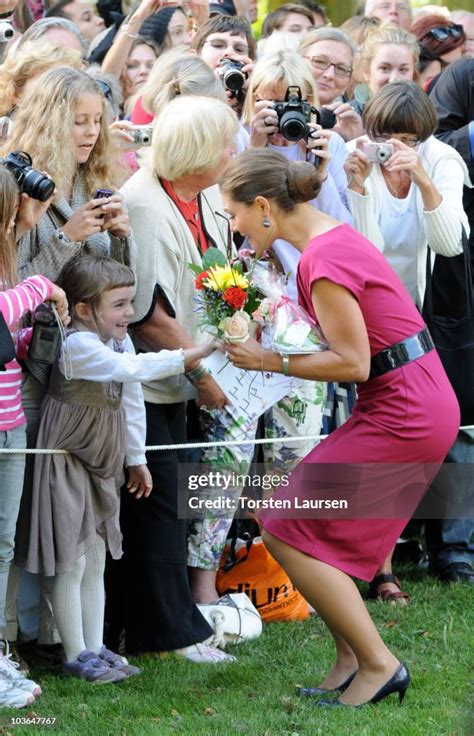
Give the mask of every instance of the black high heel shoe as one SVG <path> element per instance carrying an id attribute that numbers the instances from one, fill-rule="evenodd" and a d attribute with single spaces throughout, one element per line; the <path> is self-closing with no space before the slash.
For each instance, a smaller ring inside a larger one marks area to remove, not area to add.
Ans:
<path id="1" fill-rule="evenodd" d="M 315 697 L 327 695 L 333 693 L 341 693 L 345 691 L 348 687 L 354 678 L 357 673 L 357 670 L 349 676 L 341 685 L 335 688 L 331 689 L 327 689 L 315 687 L 296 687 L 296 694 L 300 697 Z"/>
<path id="2" fill-rule="evenodd" d="M 410 675 L 405 663 L 400 663 L 395 673 L 377 692 L 368 702 L 355 706 L 349 704 L 343 703 L 338 700 L 321 700 L 316 703 L 316 706 L 327 707 L 341 706 L 350 707 L 362 707 L 368 704 L 376 704 L 391 694 L 398 693 L 400 705 L 402 703 L 407 689 L 410 683 Z"/>

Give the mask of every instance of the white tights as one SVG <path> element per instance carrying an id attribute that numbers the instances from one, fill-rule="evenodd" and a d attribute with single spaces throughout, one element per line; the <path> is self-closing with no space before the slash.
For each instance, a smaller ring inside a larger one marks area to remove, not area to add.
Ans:
<path id="1" fill-rule="evenodd" d="M 85 648 L 98 654 L 103 644 L 103 637 L 105 594 L 104 590 L 105 546 L 104 540 L 97 534 L 95 544 L 89 548 L 85 554 L 78 559 L 73 569 L 69 572 L 56 575 L 52 595 L 52 607 L 57 626 L 64 646 L 67 662 L 74 661 Z"/>

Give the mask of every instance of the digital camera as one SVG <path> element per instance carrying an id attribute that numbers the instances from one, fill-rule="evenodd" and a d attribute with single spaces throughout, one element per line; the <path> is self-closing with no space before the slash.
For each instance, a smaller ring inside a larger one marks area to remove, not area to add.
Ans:
<path id="1" fill-rule="evenodd" d="M 369 162 L 383 164 L 390 158 L 394 151 L 394 145 L 387 143 L 382 143 L 364 142 L 360 149 L 366 156 Z"/>
<path id="2" fill-rule="evenodd" d="M 150 146 L 152 141 L 153 126 L 148 125 L 136 125 L 133 129 L 129 131 L 134 140 L 135 145 L 143 147 L 144 146 Z"/>
<path id="3" fill-rule="evenodd" d="M 14 35 L 14 30 L 11 24 L 8 19 L 0 20 L 0 43 L 6 43 L 12 39 Z"/>
<path id="4" fill-rule="evenodd" d="M 14 176 L 19 187 L 20 191 L 39 201 L 44 202 L 50 198 L 54 191 L 55 187 L 55 183 L 41 172 L 31 167 L 32 161 L 30 155 L 22 151 L 16 151 L 8 154 L 7 158 L 0 158 L 0 164 L 4 164 Z"/>
<path id="5" fill-rule="evenodd" d="M 236 92 L 241 91 L 247 77 L 245 73 L 241 71 L 244 65 L 243 63 L 227 58 L 222 58 L 219 65 L 223 68 L 222 79 L 224 85 L 229 91 Z"/>
<path id="6" fill-rule="evenodd" d="M 311 117 L 315 115 L 315 122 L 319 123 L 320 116 L 318 111 L 306 101 L 302 100 L 301 90 L 299 86 L 289 86 L 286 92 L 285 100 L 280 102 L 274 102 L 273 107 L 278 116 L 279 131 L 285 139 L 294 142 L 307 138 L 310 132 L 309 123 L 312 122 Z"/>

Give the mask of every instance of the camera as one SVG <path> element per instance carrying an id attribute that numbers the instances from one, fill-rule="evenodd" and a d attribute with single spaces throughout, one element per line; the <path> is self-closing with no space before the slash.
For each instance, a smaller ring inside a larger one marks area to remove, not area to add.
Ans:
<path id="1" fill-rule="evenodd" d="M 301 90 L 299 86 L 289 86 L 286 93 L 284 102 L 274 102 L 273 107 L 278 116 L 279 122 L 279 130 L 285 139 L 291 141 L 296 142 L 304 138 L 308 138 L 310 131 L 308 124 L 311 122 L 311 116 L 315 114 L 317 124 L 320 120 L 320 116 L 318 111 L 306 101 L 302 100 Z"/>
<path id="2" fill-rule="evenodd" d="M 14 176 L 21 192 L 25 193 L 34 199 L 44 202 L 53 194 L 55 187 L 55 183 L 41 172 L 31 167 L 32 161 L 30 155 L 22 151 L 16 151 L 8 154 L 6 158 L 0 159 L 0 164 L 4 164 Z"/>
<path id="3" fill-rule="evenodd" d="M 14 35 L 14 30 L 11 24 L 8 20 L 0 20 L 0 43 L 6 43 L 12 39 Z"/>
<path id="4" fill-rule="evenodd" d="M 134 140 L 135 145 L 140 146 L 147 146 L 151 145 L 153 129 L 152 126 L 146 125 L 136 125 L 133 129 L 129 131 Z"/>
<path id="5" fill-rule="evenodd" d="M 360 149 L 366 156 L 369 162 L 383 164 L 390 158 L 394 151 L 393 145 L 388 143 L 380 143 L 364 142 Z"/>
<path id="6" fill-rule="evenodd" d="M 47 365 L 53 365 L 60 349 L 60 329 L 56 317 L 51 308 L 46 305 L 40 305 L 36 310 L 34 314 L 34 323 L 32 337 L 28 353 L 28 357 L 33 361 Z"/>
<path id="7" fill-rule="evenodd" d="M 245 73 L 241 71 L 244 65 L 243 63 L 227 58 L 222 58 L 219 65 L 223 68 L 222 79 L 224 85 L 229 91 L 236 92 L 241 91 L 247 77 Z"/>

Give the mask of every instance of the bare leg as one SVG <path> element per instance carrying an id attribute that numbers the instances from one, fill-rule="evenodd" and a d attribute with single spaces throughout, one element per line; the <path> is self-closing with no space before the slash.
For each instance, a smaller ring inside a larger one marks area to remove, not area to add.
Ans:
<path id="1" fill-rule="evenodd" d="M 190 583 L 192 599 L 197 604 L 204 604 L 211 603 L 218 599 L 219 595 L 216 589 L 216 571 L 194 567 L 188 567 L 188 574 Z"/>
<path id="2" fill-rule="evenodd" d="M 341 702 L 356 705 L 368 701 L 394 674 L 399 664 L 396 658 L 385 645 L 378 633 L 362 600 L 357 588 L 349 576 L 338 569 L 305 554 L 264 532 L 264 541 L 270 552 L 285 569 L 296 586 L 304 596 L 315 608 L 333 633 L 345 642 L 354 653 L 359 664 L 358 673 L 347 690 L 339 698 Z"/>

